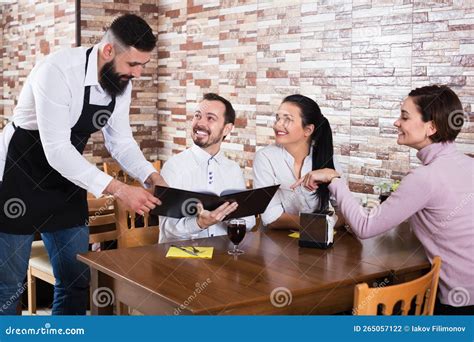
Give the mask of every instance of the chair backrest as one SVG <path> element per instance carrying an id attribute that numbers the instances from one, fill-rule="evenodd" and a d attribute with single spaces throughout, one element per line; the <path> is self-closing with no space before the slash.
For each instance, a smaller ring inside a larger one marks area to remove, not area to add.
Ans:
<path id="1" fill-rule="evenodd" d="M 89 243 L 98 243 L 107 241 L 116 240 L 118 235 L 115 223 L 114 204 L 114 198 L 111 196 L 107 196 L 96 198 L 88 194 L 87 202 L 88 200 L 89 217 L 88 221 L 89 231 Z"/>
<path id="2" fill-rule="evenodd" d="M 435 255 L 431 270 L 425 275 L 412 281 L 393 286 L 369 288 L 366 283 L 356 285 L 354 295 L 354 306 L 353 313 L 356 315 L 376 315 L 380 304 L 382 307 L 382 315 L 392 315 L 395 306 L 400 302 L 400 311 L 402 315 L 407 315 L 411 309 L 413 300 L 415 300 L 415 306 L 414 315 L 432 315 L 434 308 L 441 264 L 441 258 Z"/>
<path id="3" fill-rule="evenodd" d="M 161 169 L 161 161 L 159 160 L 157 160 L 152 163 L 152 164 L 154 168 L 158 171 L 162 170 Z"/>
<path id="4" fill-rule="evenodd" d="M 105 173 L 122 182 L 127 184 L 131 181 L 133 181 L 133 180 L 128 174 L 123 171 L 118 163 L 114 162 L 104 162 L 103 165 L 103 169 Z"/>
<path id="5" fill-rule="evenodd" d="M 253 180 L 251 179 L 247 179 L 246 182 L 246 188 L 249 189 L 253 189 Z"/>
<path id="6" fill-rule="evenodd" d="M 147 214 L 142 217 L 128 210 L 121 202 L 116 200 L 114 203 L 115 211 L 115 215 L 118 237 L 117 236 L 118 244 L 118 248 L 125 248 L 148 245 L 155 244 L 158 242 L 159 232 L 159 228 L 158 224 L 154 225 L 150 225 L 150 215 Z M 138 221 L 143 224 L 137 224 Z"/>
<path id="7" fill-rule="evenodd" d="M 140 182 L 136 180 L 131 177 L 125 172 L 123 171 L 118 163 L 114 162 L 104 162 L 103 164 L 103 168 L 104 172 L 116 179 L 124 183 L 131 185 L 137 186 L 141 186 Z M 152 163 L 152 164 L 154 168 L 158 171 L 162 170 L 161 169 L 161 160 L 157 160 Z"/>

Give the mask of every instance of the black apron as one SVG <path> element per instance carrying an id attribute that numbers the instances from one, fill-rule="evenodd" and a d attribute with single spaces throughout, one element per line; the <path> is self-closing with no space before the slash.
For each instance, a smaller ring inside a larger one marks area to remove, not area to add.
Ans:
<path id="1" fill-rule="evenodd" d="M 27 130 L 14 125 L 15 131 L 9 143 L 3 180 L 0 186 L 0 231 L 5 233 L 18 234 L 31 234 L 35 232 L 48 232 L 85 225 L 88 218 L 87 192 L 62 176 L 49 165 L 45 155 L 38 130 Z M 112 101 L 106 106 L 90 104 L 90 86 L 85 86 L 84 102 L 81 114 L 77 122 L 71 129 L 71 143 L 81 155 L 91 134 L 97 131 L 105 125 L 115 107 L 115 96 L 112 96 Z M 86 51 L 86 72 L 92 47 Z"/>

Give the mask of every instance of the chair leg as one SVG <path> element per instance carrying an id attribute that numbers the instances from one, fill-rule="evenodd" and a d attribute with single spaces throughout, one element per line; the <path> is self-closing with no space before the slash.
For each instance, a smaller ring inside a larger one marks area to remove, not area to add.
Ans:
<path id="1" fill-rule="evenodd" d="M 32 274 L 31 268 L 29 266 L 28 269 L 27 275 L 28 291 L 28 309 L 29 315 L 37 314 L 36 313 L 37 309 L 36 304 L 36 279 Z"/>
<path id="2" fill-rule="evenodd" d="M 125 304 L 121 302 L 117 301 L 116 300 L 116 305 L 117 315 L 129 316 L 129 307 Z"/>
<path id="3" fill-rule="evenodd" d="M 20 299 L 17 305 L 16 310 L 16 315 L 17 315 L 21 316 L 22 314 L 22 304 L 21 299 Z"/>

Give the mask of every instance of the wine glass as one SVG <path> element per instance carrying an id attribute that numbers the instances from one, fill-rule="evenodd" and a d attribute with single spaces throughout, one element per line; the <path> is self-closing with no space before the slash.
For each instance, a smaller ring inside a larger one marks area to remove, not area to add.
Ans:
<path id="1" fill-rule="evenodd" d="M 243 239 L 246 232 L 246 221 L 243 219 L 231 219 L 227 224 L 227 228 L 228 236 L 231 241 L 234 245 L 234 249 L 227 251 L 231 255 L 239 255 L 244 253 L 244 251 L 237 248 L 239 244 Z"/>

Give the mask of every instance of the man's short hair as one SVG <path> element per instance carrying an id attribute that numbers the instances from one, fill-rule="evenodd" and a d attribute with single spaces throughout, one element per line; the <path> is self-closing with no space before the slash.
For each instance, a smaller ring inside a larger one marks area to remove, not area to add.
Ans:
<path id="1" fill-rule="evenodd" d="M 218 101 L 224 104 L 225 106 L 224 119 L 225 117 L 225 124 L 230 123 L 234 124 L 236 115 L 231 103 L 226 99 L 214 93 L 208 93 L 204 95 L 203 100 L 214 101 Z"/>
<path id="2" fill-rule="evenodd" d="M 105 36 L 107 41 L 112 42 L 115 40 L 120 46 L 127 48 L 133 47 L 144 52 L 151 52 L 156 46 L 157 39 L 153 34 L 151 27 L 147 24 L 145 20 L 138 16 L 133 14 L 125 14 L 115 19 L 111 24 Z M 108 37 L 111 33 L 112 37 Z"/>

